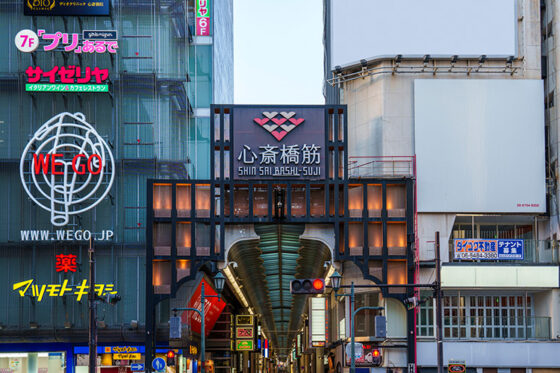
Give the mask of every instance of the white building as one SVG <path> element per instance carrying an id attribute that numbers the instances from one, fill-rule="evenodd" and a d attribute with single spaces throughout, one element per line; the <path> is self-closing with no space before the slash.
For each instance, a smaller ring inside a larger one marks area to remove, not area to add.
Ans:
<path id="1" fill-rule="evenodd" d="M 560 233 L 560 189 L 558 184 L 559 122 L 557 111 L 558 42 L 556 35 L 560 14 L 560 4 L 551 0 L 471 0 L 467 2 L 435 0 L 330 0 L 325 2 L 326 102 L 348 104 L 348 157 L 370 157 L 372 163 L 399 165 L 399 157 L 415 156 L 417 229 L 416 253 L 419 261 L 418 283 L 432 283 L 435 279 L 435 234 L 439 231 L 442 263 L 444 364 L 451 360 L 464 360 L 469 371 L 507 373 L 560 371 L 560 306 L 558 237 Z M 436 366 L 435 311 L 431 292 L 421 292 L 422 298 L 427 299 L 417 313 L 417 365 L 420 372 L 434 371 Z M 484 245 L 503 245 L 498 240 L 522 240 L 523 248 L 499 249 L 501 260 L 487 260 L 470 245 L 467 251 L 475 260 L 458 259 L 460 252 L 455 252 L 454 239 L 467 239 L 458 246 L 476 243 L 468 239 L 486 240 Z M 391 350 L 382 363 L 384 367 L 407 368 L 406 355 Z M 389 331 L 406 324 L 404 307 L 400 318 L 388 314 Z M 522 259 L 509 259 L 522 252 Z"/>

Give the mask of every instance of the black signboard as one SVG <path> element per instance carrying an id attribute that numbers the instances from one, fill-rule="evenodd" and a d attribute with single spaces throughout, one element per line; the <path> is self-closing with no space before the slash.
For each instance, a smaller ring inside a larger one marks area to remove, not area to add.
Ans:
<path id="1" fill-rule="evenodd" d="M 304 107 L 273 107 L 243 107 L 235 108 L 234 115 L 235 119 L 233 133 L 233 150 L 234 178 L 239 180 L 246 179 L 289 179 L 316 180 L 325 178 L 325 115 L 324 108 Z"/>
<path id="2" fill-rule="evenodd" d="M 24 15 L 31 16 L 109 16 L 109 0 L 22 0 L 24 3 Z"/>

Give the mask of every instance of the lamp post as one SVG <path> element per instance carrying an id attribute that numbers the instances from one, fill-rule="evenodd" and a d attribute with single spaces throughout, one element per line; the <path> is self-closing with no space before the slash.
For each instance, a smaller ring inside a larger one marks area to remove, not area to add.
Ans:
<path id="1" fill-rule="evenodd" d="M 350 287 L 351 291 L 350 294 L 337 294 L 337 291 L 340 289 L 342 276 L 336 271 L 331 275 L 332 286 L 336 296 L 350 296 L 350 303 L 351 311 L 350 309 L 351 323 L 351 362 L 350 373 L 355 373 L 356 369 L 355 364 L 355 332 L 354 323 L 355 315 L 359 312 L 366 309 L 371 310 L 382 310 L 384 307 L 377 307 L 367 306 L 361 307 L 356 310 L 354 310 L 355 299 L 354 282 L 352 282 Z M 376 286 L 370 286 L 373 287 L 378 287 Z"/>
<path id="2" fill-rule="evenodd" d="M 206 295 L 205 290 L 204 281 L 202 281 L 201 286 L 201 307 L 199 311 L 199 309 L 187 307 L 188 308 L 175 308 L 172 310 L 173 312 L 182 311 L 193 311 L 198 313 L 201 318 L 201 368 L 200 372 L 203 373 L 205 372 L 205 298 L 216 298 L 220 299 L 221 292 L 223 291 L 225 283 L 225 278 L 221 272 L 218 272 L 214 277 L 214 281 L 216 289 L 218 295 Z"/>

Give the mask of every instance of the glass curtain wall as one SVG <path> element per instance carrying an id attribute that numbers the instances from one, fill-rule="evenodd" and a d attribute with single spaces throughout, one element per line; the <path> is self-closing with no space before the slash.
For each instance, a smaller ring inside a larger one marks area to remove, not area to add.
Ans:
<path id="1" fill-rule="evenodd" d="M 70 222 L 64 229 L 86 229 L 96 232 L 111 230 L 115 233 L 112 243 L 97 246 L 97 283 L 113 283 L 123 299 L 115 306 L 100 306 L 99 314 L 108 326 L 127 323 L 135 319 L 143 323 L 145 214 L 146 204 L 146 179 L 151 178 L 200 178 L 209 176 L 209 107 L 212 100 L 212 45 L 197 45 L 193 38 L 192 1 L 111 0 L 111 17 L 28 17 L 23 15 L 23 2 L 19 0 L 0 1 L 0 27 L 6 47 L 0 63 L 0 204 L 6 213 L 0 214 L 0 281 L 8 285 L 0 288 L 0 303 L 6 305 L 0 313 L 0 323 L 7 328 L 28 328 L 30 322 L 37 322 L 42 329 L 49 326 L 87 328 L 85 302 L 77 302 L 73 299 L 47 297 L 38 303 L 27 297 L 22 298 L 10 288 L 13 283 L 33 278 L 39 284 L 60 284 L 66 278 L 74 285 L 88 276 L 86 243 L 71 242 L 34 244 L 23 240 L 22 231 L 52 230 L 49 213 L 33 205 L 23 190 L 19 175 L 19 160 L 23 149 L 34 132 L 49 119 L 62 112 L 81 112 L 109 145 L 115 159 L 115 182 L 109 195 L 94 209 L 70 217 Z M 66 53 L 62 47 L 44 52 L 45 39 L 35 53 L 20 53 L 13 44 L 13 37 L 22 29 L 81 34 L 83 30 L 116 30 L 118 34 L 118 48 L 116 53 Z M 71 65 L 109 70 L 109 93 L 83 93 L 25 92 L 26 70 L 29 66 L 39 66 L 44 70 Z M 61 274 L 54 271 L 55 254 L 70 253 L 77 255 L 78 269 L 76 273 Z M 195 109 L 205 109 L 198 116 Z"/>

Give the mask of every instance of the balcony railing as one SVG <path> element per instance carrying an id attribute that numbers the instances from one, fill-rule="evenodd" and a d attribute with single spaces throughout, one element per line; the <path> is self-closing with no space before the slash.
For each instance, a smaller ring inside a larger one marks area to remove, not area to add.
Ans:
<path id="1" fill-rule="evenodd" d="M 539 263 L 544 264 L 560 264 L 560 256 L 558 244 L 552 240 L 539 240 L 525 239 L 524 242 L 524 260 L 478 260 L 454 259 L 454 245 L 453 240 L 450 240 L 449 245 L 449 257 L 451 262 L 505 262 L 516 263 L 535 264 Z"/>
<path id="2" fill-rule="evenodd" d="M 488 317 L 480 316 L 460 317 L 456 316 L 452 317 L 444 317 L 444 339 L 465 339 L 469 340 L 478 339 L 491 340 L 495 339 L 518 340 L 551 340 L 551 317 Z"/>
<path id="3" fill-rule="evenodd" d="M 414 176 L 414 156 L 348 156 L 348 174 L 350 178 L 383 177 L 410 177 Z"/>

